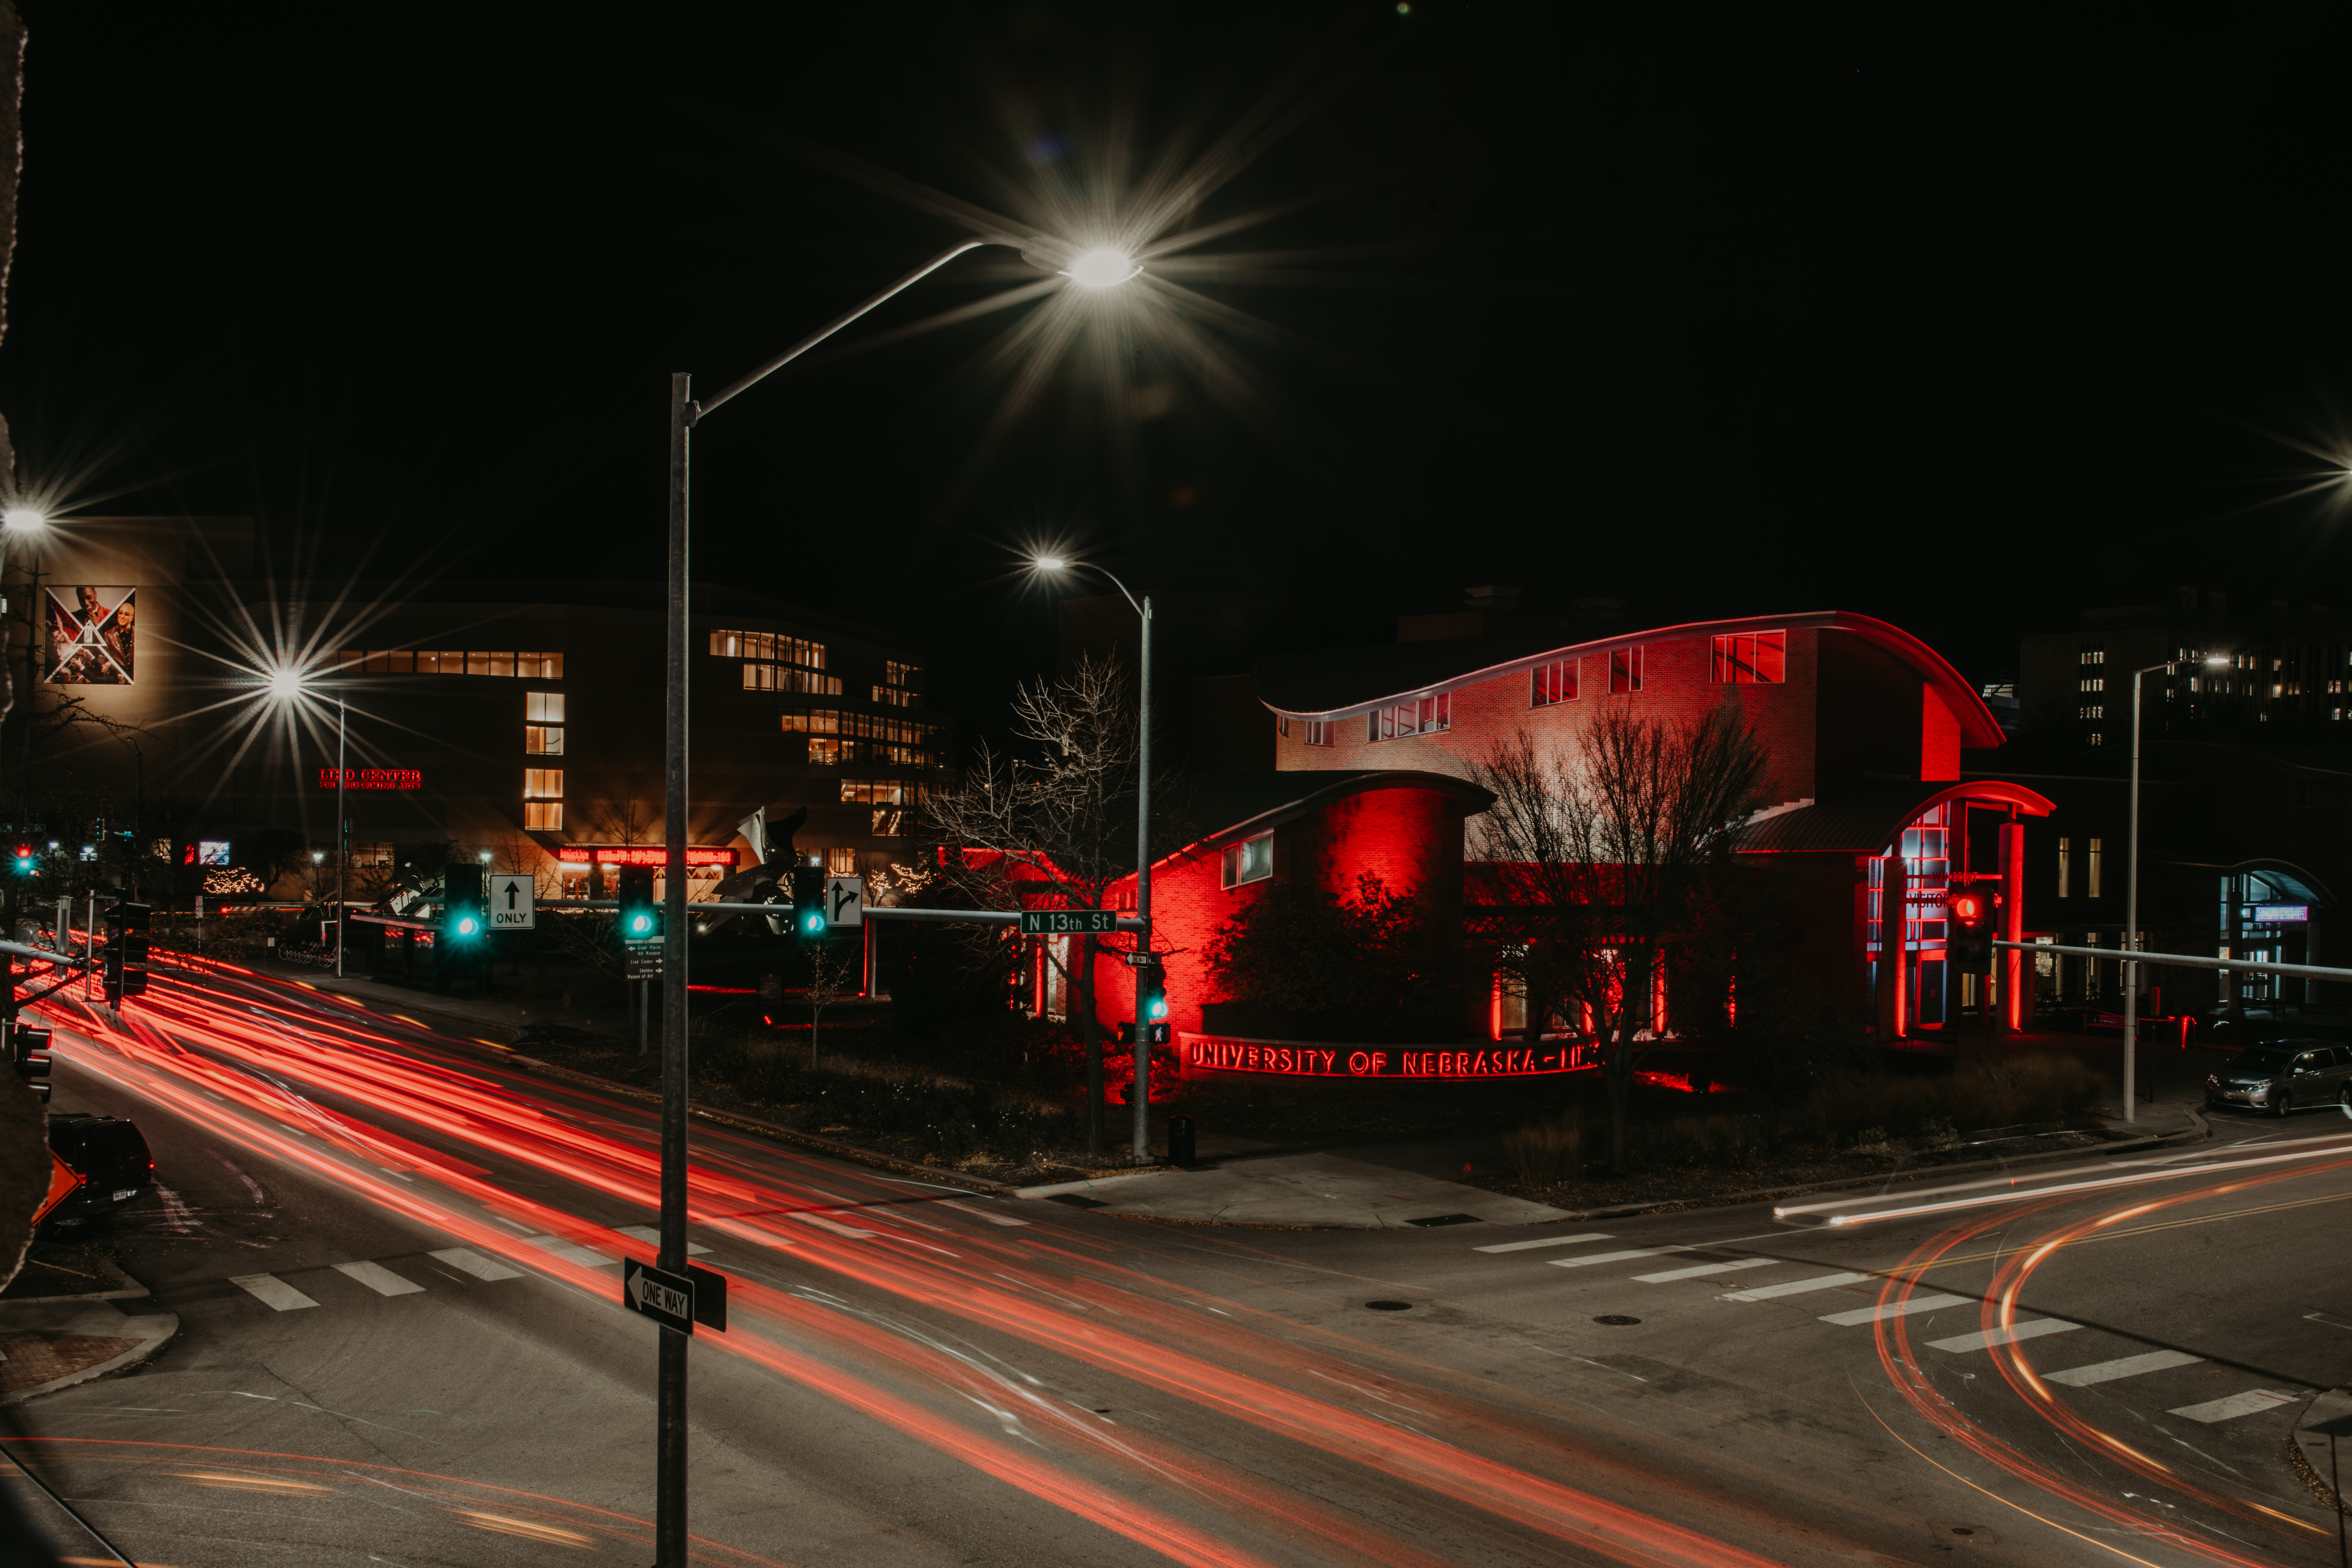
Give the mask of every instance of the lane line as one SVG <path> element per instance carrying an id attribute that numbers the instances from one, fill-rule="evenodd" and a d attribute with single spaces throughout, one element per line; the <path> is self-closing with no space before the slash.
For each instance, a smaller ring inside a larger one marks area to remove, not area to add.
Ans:
<path id="1" fill-rule="evenodd" d="M 1613 1239 L 1610 1235 L 1600 1233 L 1583 1234 L 1481 1246 L 1472 1249 L 1482 1253 L 1499 1254 L 1558 1246 Z"/>
<path id="2" fill-rule="evenodd" d="M 658 1227 L 644 1225 L 613 1226 L 616 1234 L 631 1237 L 657 1248 L 662 1241 Z M 706 1255 L 711 1250 L 707 1247 L 688 1242 L 685 1250 L 691 1256 Z"/>
<path id="3" fill-rule="evenodd" d="M 229 1279 L 228 1282 L 241 1288 L 275 1310 L 284 1311 L 317 1307 L 319 1303 L 272 1275 L 265 1273 Z"/>
<path id="4" fill-rule="evenodd" d="M 994 1214 L 972 1205 L 950 1200 L 939 1200 L 940 1205 L 954 1209 L 982 1218 L 989 1223 L 1002 1226 L 1024 1226 L 1032 1223 L 1025 1220 Z"/>
<path id="5" fill-rule="evenodd" d="M 1752 1301 L 1832 1288 L 1883 1278 L 1881 1275 L 1844 1272 L 1719 1295 L 1718 1300 Z"/>
<path id="6" fill-rule="evenodd" d="M 2086 1386 L 2166 1369 L 2200 1363 L 2203 1358 L 2174 1351 L 2158 1351 L 2057 1372 L 2039 1373 L 2042 1381 L 2070 1386 Z"/>
<path id="7" fill-rule="evenodd" d="M 1927 1342 L 1933 1348 L 1956 1352 L 1979 1351 L 2047 1334 L 2076 1329 L 2082 1325 L 2061 1320 L 2048 1318 Z"/>
<path id="8" fill-rule="evenodd" d="M 2253 1414 L 2296 1402 L 2297 1395 L 2256 1389 L 2217 1400 L 2173 1409 L 2167 1413 L 2201 1423 L 2209 1424 Z"/>
<path id="9" fill-rule="evenodd" d="M 430 1252 L 428 1256 L 484 1280 L 495 1280 L 525 1277 L 523 1272 L 467 1248 L 450 1248 Z"/>
<path id="10" fill-rule="evenodd" d="M 1855 1326 L 1956 1306 L 1971 1305 L 1975 1299 L 1948 1294 L 1920 1297 L 1822 1316 L 1819 1321 L 1841 1326 Z"/>
<path id="11" fill-rule="evenodd" d="M 357 1261 L 332 1265 L 334 1269 L 386 1297 L 424 1292 L 424 1288 L 372 1261 Z"/>
<path id="12" fill-rule="evenodd" d="M 617 1267 L 618 1260 L 589 1247 L 551 1234 L 525 1236 L 524 1241 L 567 1260 L 589 1268 Z"/>
<path id="13" fill-rule="evenodd" d="M 1780 1260 L 1763 1258 L 1749 1258 L 1725 1262 L 1697 1265 L 1667 1271 L 1633 1277 L 1636 1282 L 1652 1283 L 1671 1282 L 1733 1270 L 1774 1266 Z"/>
<path id="14" fill-rule="evenodd" d="M 1580 1268 L 1697 1250 L 1694 1246 L 1675 1246 L 1633 1249 L 1602 1254 L 1547 1260 L 1550 1266 L 1565 1268 Z"/>

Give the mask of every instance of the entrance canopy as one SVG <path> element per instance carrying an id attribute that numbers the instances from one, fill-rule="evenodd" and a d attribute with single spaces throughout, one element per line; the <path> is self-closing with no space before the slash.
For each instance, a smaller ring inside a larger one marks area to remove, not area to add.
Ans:
<path id="1" fill-rule="evenodd" d="M 1848 791 L 1831 800 L 1777 814 L 1758 824 L 1739 852 L 1743 854 L 1833 853 L 1874 856 L 1886 854 L 1905 827 L 1946 801 L 2013 808 L 2027 816 L 2046 816 L 2055 809 L 2053 802 L 2021 784 L 1988 779 L 1960 782 L 1888 782 Z"/>

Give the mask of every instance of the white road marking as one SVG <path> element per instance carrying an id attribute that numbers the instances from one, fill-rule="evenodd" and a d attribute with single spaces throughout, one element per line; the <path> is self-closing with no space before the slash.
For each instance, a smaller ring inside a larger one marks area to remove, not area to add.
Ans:
<path id="1" fill-rule="evenodd" d="M 1971 1304 L 1972 1299 L 1955 1295 L 1940 1294 L 1921 1297 L 1832 1314 L 1822 1315 L 1820 1321 L 1842 1326 L 1854 1326 L 1949 1307 Z"/>
<path id="2" fill-rule="evenodd" d="M 1927 1342 L 1931 1348 L 1958 1352 L 1978 1351 L 2051 1333 L 2074 1329 L 2081 1326 L 2063 1320 L 2049 1319 L 2033 1321 Z"/>
<path id="3" fill-rule="evenodd" d="M 616 1266 L 618 1261 L 587 1247 L 576 1244 L 552 1235 L 541 1234 L 524 1237 L 528 1242 L 567 1260 L 591 1268 Z"/>
<path id="4" fill-rule="evenodd" d="M 1695 1250 L 1690 1245 L 1634 1249 L 1567 1258 L 1558 1258 L 1547 1260 L 1552 1267 L 1577 1268 L 1662 1256 Z"/>
<path id="5" fill-rule="evenodd" d="M 1633 1277 L 1636 1282 L 1652 1283 L 1671 1282 L 1733 1270 L 1773 1266 L 1779 1260 L 1760 1258 L 1752 1258 L 1718 1263 L 1697 1265 L 1663 1272 Z"/>
<path id="6" fill-rule="evenodd" d="M 660 1232 L 656 1226 L 640 1225 L 614 1227 L 616 1234 L 632 1237 L 657 1248 L 661 1241 Z M 709 1247 L 689 1242 L 687 1246 L 688 1254 L 694 1256 L 705 1255 L 711 1251 Z"/>
<path id="7" fill-rule="evenodd" d="M 1526 1240 L 1476 1247 L 1473 1250 L 1493 1254 L 1507 1253 L 1557 1246 L 1613 1239 L 1609 1235 L 1599 1233 L 1586 1234 Z"/>
<path id="8" fill-rule="evenodd" d="M 466 1248 L 451 1248 L 431 1252 L 429 1256 L 484 1280 L 495 1280 L 523 1277 L 522 1272 Z"/>
<path id="9" fill-rule="evenodd" d="M 2041 1373 L 2042 1381 L 2071 1386 L 2086 1386 L 2161 1370 L 2199 1363 L 2202 1358 L 2173 1351 L 2158 1351 L 2053 1373 Z"/>
<path id="10" fill-rule="evenodd" d="M 2295 1402 L 2298 1395 L 2255 1389 L 2214 1401 L 2172 1409 L 2167 1413 L 2199 1422 L 2209 1424 L 2252 1414 Z"/>
<path id="11" fill-rule="evenodd" d="M 381 1295 L 393 1296 L 423 1292 L 424 1288 L 372 1261 L 360 1261 L 332 1265 L 336 1270 L 367 1286 Z"/>
<path id="12" fill-rule="evenodd" d="M 1025 1220 L 998 1215 L 972 1205 L 948 1200 L 940 1200 L 940 1206 L 951 1208 L 980 1217 L 988 1222 L 1002 1226 L 1024 1226 L 1031 1223 Z"/>
<path id="13" fill-rule="evenodd" d="M 283 1311 L 316 1307 L 319 1303 L 272 1275 L 266 1273 L 229 1279 L 229 1282 L 242 1289 L 276 1310 Z"/>
<path id="14" fill-rule="evenodd" d="M 1720 1300 L 1752 1301 L 1832 1288 L 1869 1280 L 1878 1276 L 1850 1272 L 1834 1274 L 1728 1293 L 1717 1298 Z"/>
<path id="15" fill-rule="evenodd" d="M 805 1211 L 793 1211 L 789 1217 L 847 1237 L 856 1238 L 872 1238 L 877 1233 L 845 1226 L 819 1215 Z"/>

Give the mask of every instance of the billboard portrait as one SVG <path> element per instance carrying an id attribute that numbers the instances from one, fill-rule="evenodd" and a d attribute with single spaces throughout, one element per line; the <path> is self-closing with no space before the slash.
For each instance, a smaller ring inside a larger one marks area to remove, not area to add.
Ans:
<path id="1" fill-rule="evenodd" d="M 49 648 L 47 679 L 53 684 L 134 685 L 135 621 L 135 588 L 125 586 L 48 586 L 46 604 Z"/>

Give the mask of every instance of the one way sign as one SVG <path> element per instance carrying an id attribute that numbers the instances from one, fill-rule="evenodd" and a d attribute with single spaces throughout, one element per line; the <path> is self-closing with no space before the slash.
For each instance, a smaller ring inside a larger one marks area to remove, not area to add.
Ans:
<path id="1" fill-rule="evenodd" d="M 695 1321 L 695 1282 L 688 1278 L 665 1272 L 633 1258 L 624 1258 L 624 1304 L 677 1331 L 691 1335 Z"/>
<path id="2" fill-rule="evenodd" d="M 535 878 L 529 874 L 500 874 L 489 878 L 488 895 L 489 930 L 535 930 Z"/>

